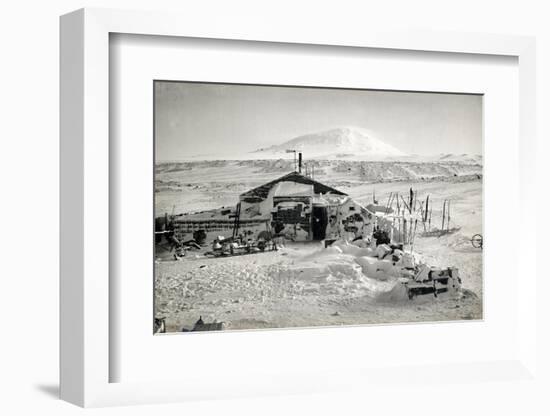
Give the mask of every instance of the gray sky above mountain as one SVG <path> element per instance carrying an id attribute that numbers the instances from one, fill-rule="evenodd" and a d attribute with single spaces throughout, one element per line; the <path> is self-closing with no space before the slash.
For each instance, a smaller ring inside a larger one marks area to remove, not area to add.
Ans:
<path id="1" fill-rule="evenodd" d="M 482 154 L 482 97 L 478 95 L 402 92 L 236 85 L 175 82 L 155 82 L 155 139 L 157 160 L 177 160 L 199 155 L 234 155 L 285 142 L 297 136 L 341 126 L 354 126 L 367 129 L 377 138 L 409 154 L 430 155 L 442 153 L 467 154 Z"/>

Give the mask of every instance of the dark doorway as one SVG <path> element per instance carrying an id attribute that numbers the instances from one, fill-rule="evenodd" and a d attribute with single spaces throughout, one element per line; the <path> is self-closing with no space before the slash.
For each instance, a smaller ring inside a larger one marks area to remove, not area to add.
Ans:
<path id="1" fill-rule="evenodd" d="M 327 208 L 323 206 L 313 206 L 312 215 L 312 222 L 313 240 L 321 240 L 325 239 L 326 235 L 326 228 L 328 223 Z"/>

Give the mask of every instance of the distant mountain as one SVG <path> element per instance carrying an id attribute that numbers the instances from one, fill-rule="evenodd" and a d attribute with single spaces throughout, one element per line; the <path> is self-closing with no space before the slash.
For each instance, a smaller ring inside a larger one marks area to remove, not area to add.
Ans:
<path id="1" fill-rule="evenodd" d="M 408 154 L 377 138 L 370 131 L 357 127 L 341 127 L 296 137 L 282 143 L 248 152 L 219 153 L 191 155 L 184 160 L 191 161 L 259 160 L 283 161 L 292 161 L 294 155 L 287 153 L 287 150 L 295 150 L 303 153 L 304 160 L 355 161 L 398 162 L 417 163 L 436 163 L 478 165 L 483 165 L 483 155 L 470 154 L 444 153 L 428 155 Z M 166 160 L 162 162 L 179 162 Z"/>
<path id="2" fill-rule="evenodd" d="M 294 138 L 278 145 L 274 145 L 266 148 L 253 151 L 254 158 L 265 158 L 270 159 L 283 157 L 287 149 L 302 152 L 307 159 L 348 160 L 378 160 L 402 158 L 407 156 L 407 154 L 375 137 L 367 130 L 355 127 L 340 127 L 316 133 L 304 135 Z"/>
<path id="3" fill-rule="evenodd" d="M 468 154 L 440 154 L 438 160 L 438 161 L 445 162 L 455 162 L 471 164 L 482 164 L 483 160 L 482 155 Z"/>

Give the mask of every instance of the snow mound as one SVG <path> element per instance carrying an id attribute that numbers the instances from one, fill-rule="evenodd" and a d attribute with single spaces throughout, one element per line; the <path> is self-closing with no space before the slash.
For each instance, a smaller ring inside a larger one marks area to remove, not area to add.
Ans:
<path id="1" fill-rule="evenodd" d="M 400 289 L 403 285 L 399 283 L 403 266 L 398 262 L 394 263 L 391 259 L 379 259 L 372 248 L 362 248 L 344 241 L 337 241 L 327 248 L 321 248 L 307 255 L 294 258 L 293 264 L 280 271 L 279 278 L 298 281 L 305 292 L 342 295 L 357 297 L 367 296 L 371 298 L 385 300 L 402 299 L 404 292 Z"/>
<path id="2" fill-rule="evenodd" d="M 310 159 L 343 160 L 380 160 L 390 158 L 403 157 L 407 155 L 398 149 L 373 136 L 370 131 L 356 127 L 340 127 L 316 133 L 303 135 L 292 139 L 278 145 L 274 145 L 264 149 L 259 149 L 253 152 L 257 157 L 268 158 L 268 159 L 280 157 L 289 149 L 304 153 L 304 156 Z"/>
<path id="3" fill-rule="evenodd" d="M 394 303 L 406 301 L 408 300 L 408 296 L 406 287 L 401 284 L 396 284 L 389 290 L 380 294 L 377 300 L 385 302 L 389 302 Z"/>

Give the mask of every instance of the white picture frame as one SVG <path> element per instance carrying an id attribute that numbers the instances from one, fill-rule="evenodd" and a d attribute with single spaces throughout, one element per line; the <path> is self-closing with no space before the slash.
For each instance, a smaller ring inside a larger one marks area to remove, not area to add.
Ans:
<path id="1" fill-rule="evenodd" d="M 60 371 L 61 377 L 61 398 L 82 407 L 181 401 L 205 398 L 307 393 L 353 389 L 359 392 L 378 384 L 389 385 L 397 377 L 402 390 L 410 390 L 412 386 L 445 381 L 441 374 L 447 370 L 462 383 L 480 384 L 483 380 L 503 380 L 518 383 L 527 380 L 536 383 L 536 287 L 537 273 L 528 244 L 519 244 L 516 261 L 523 266 L 522 279 L 529 290 L 517 290 L 518 344 L 514 354 L 504 360 L 457 363 L 451 357 L 437 365 L 420 365 L 413 368 L 327 368 L 319 367 L 319 372 L 297 373 L 282 372 L 262 379 L 235 380 L 235 374 L 220 374 L 219 380 L 196 377 L 175 381 L 111 382 L 110 366 L 117 357 L 110 348 L 110 281 L 110 173 L 113 169 L 109 146 L 109 36 L 115 33 L 314 45 L 331 45 L 335 47 L 375 48 L 446 53 L 500 55 L 517 57 L 519 69 L 519 145 L 519 221 L 525 241 L 535 241 L 536 219 L 529 207 L 534 201 L 535 190 L 530 178 L 534 176 L 535 162 L 535 41 L 531 37 L 480 34 L 378 31 L 361 28 L 335 33 L 314 25 L 305 32 L 300 29 L 243 20 L 238 26 L 223 19 L 214 21 L 189 15 L 98 9 L 81 9 L 61 18 L 61 307 Z"/>

